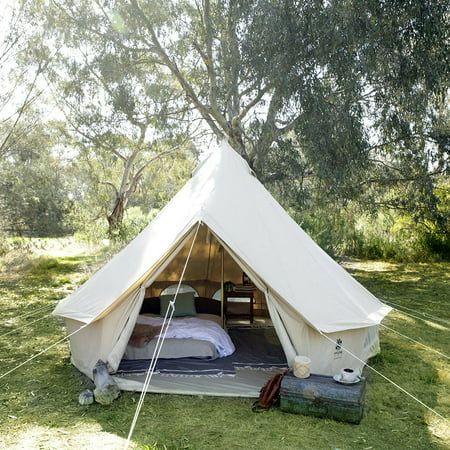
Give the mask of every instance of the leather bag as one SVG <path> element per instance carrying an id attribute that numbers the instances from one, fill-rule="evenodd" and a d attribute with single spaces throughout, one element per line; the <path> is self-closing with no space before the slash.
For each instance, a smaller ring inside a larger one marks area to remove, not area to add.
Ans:
<path id="1" fill-rule="evenodd" d="M 261 411 L 268 410 L 279 403 L 279 398 L 280 392 L 281 382 L 284 376 L 287 371 L 283 372 L 275 375 L 268 380 L 265 385 L 261 388 L 259 398 L 252 406 L 252 410 L 255 412 L 259 412 Z"/>

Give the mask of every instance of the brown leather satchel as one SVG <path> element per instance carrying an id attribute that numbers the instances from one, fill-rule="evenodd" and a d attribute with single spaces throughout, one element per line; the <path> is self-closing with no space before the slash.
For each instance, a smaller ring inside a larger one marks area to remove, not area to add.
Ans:
<path id="1" fill-rule="evenodd" d="M 252 406 L 252 410 L 256 412 L 269 409 L 273 406 L 277 405 L 279 401 L 279 397 L 282 379 L 287 371 L 283 372 L 275 375 L 268 380 L 265 385 L 261 388 L 259 398 Z"/>

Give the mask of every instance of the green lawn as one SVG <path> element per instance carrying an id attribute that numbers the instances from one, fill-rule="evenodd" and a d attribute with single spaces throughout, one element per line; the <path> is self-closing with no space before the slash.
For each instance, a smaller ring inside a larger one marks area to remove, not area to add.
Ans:
<path id="1" fill-rule="evenodd" d="M 449 427 L 435 416 L 377 375 L 370 373 L 365 416 L 360 425 L 350 425 L 333 421 L 283 413 L 278 410 L 257 414 L 251 412 L 251 400 L 148 394 L 132 440 L 138 448 L 197 449 L 215 448 L 220 449 L 301 449 L 442 449 L 450 440 Z M 63 342 L 42 356 L 0 380 L 0 448 L 120 448 L 127 434 L 139 394 L 125 393 L 109 407 L 95 404 L 87 407 L 78 406 L 77 400 L 79 392 L 89 386 L 88 381 L 70 363 L 67 343 Z M 47 310 L 29 318 L 20 318 L 25 314 L 30 314 L 38 308 L 52 305 L 86 277 L 95 257 L 79 255 L 67 257 L 40 257 L 19 270 L 5 269 L 0 274 L 0 335 L 29 323 L 24 329 L 0 337 L 0 375 L 64 335 L 64 329 L 57 319 L 49 317 L 35 323 Z M 397 264 L 378 262 L 352 262 L 345 265 L 363 284 L 380 297 L 449 321 L 450 265 L 445 263 L 423 264 Z M 407 341 L 390 331 L 382 330 L 381 335 L 382 353 L 371 362 L 375 368 L 392 379 L 446 417 L 450 414 L 450 374 L 448 360 Z M 448 355 L 450 351 L 449 323 L 430 320 L 425 322 L 394 311 L 386 320 L 385 324 Z"/>

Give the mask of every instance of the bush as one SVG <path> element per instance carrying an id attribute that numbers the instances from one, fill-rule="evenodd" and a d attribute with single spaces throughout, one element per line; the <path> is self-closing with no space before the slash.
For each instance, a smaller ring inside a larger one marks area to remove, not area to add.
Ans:
<path id="1" fill-rule="evenodd" d="M 308 211 L 300 212 L 290 211 L 291 215 L 314 240 L 332 257 L 353 257 L 367 259 L 380 259 L 402 261 L 431 261 L 441 259 L 450 259 L 450 242 L 448 234 L 440 232 L 438 227 L 430 221 L 426 222 L 415 222 L 411 216 L 392 211 L 372 214 L 360 212 L 354 204 L 344 208 L 315 208 L 313 212 Z"/>
<path id="2" fill-rule="evenodd" d="M 79 221 L 76 225 L 76 231 L 74 235 L 76 239 L 91 244 L 97 244 L 101 242 L 108 237 L 108 224 L 106 219 L 100 219 L 92 220 L 92 219 L 85 222 Z"/>
<path id="3" fill-rule="evenodd" d="M 122 224 L 118 233 L 117 240 L 121 242 L 128 242 L 138 235 L 150 222 L 157 214 L 160 210 L 153 209 L 147 214 L 145 214 L 140 207 L 134 206 L 136 207 L 131 207 L 126 210 L 124 219 Z"/>

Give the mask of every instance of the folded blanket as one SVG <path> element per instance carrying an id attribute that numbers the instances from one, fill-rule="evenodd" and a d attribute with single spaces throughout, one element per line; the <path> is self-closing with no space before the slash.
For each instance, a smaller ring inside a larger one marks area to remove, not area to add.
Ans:
<path id="1" fill-rule="evenodd" d="M 191 339 L 204 340 L 210 342 L 216 347 L 219 357 L 225 357 L 234 353 L 235 349 L 234 345 L 229 336 L 217 323 L 209 320 L 205 320 L 194 317 L 185 317 L 181 318 L 173 318 L 167 331 L 166 338 L 185 339 Z M 149 317 L 139 315 L 136 323 L 152 325 L 154 327 L 161 326 L 163 322 L 163 318 Z"/>
<path id="2" fill-rule="evenodd" d="M 136 324 L 134 328 L 133 332 L 129 340 L 129 345 L 140 348 L 143 347 L 151 341 L 154 337 L 158 336 L 161 330 L 161 326 L 155 327 L 151 325 L 143 324 Z"/>

